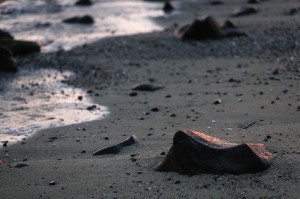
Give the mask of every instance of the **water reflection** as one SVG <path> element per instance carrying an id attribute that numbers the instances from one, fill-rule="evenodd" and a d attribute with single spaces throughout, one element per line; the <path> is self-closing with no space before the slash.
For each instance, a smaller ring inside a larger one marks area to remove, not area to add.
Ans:
<path id="1" fill-rule="evenodd" d="M 0 29 L 6 29 L 20 39 L 30 39 L 38 42 L 43 45 L 42 51 L 47 52 L 55 51 L 59 49 L 69 50 L 73 47 L 94 41 L 97 39 L 110 36 L 135 34 L 161 30 L 163 29 L 152 21 L 151 18 L 162 16 L 164 15 L 161 2 L 147 2 L 140 0 L 128 0 L 122 1 L 118 0 L 108 1 L 94 1 L 94 6 L 74 6 L 74 1 L 67 0 L 53 1 L 36 1 L 26 0 L 20 1 L 12 0 L 0 6 L 0 21 L 1 19 Z M 63 24 L 62 20 L 70 17 L 86 15 L 87 14 L 93 16 L 95 20 L 94 25 L 85 25 Z"/>
<path id="2" fill-rule="evenodd" d="M 16 142 L 33 135 L 38 130 L 51 127 L 55 127 L 104 118 L 109 112 L 106 107 L 95 104 L 93 104 L 84 91 L 80 89 L 72 87 L 63 82 L 75 75 L 69 71 L 57 71 L 53 69 L 41 69 L 36 71 L 20 71 L 14 79 L 7 84 L 5 79 L 1 79 L 0 84 L 1 95 L 0 96 L 0 142 L 9 141 L 9 145 Z M 96 105 L 89 110 L 87 108 L 92 106 Z"/>

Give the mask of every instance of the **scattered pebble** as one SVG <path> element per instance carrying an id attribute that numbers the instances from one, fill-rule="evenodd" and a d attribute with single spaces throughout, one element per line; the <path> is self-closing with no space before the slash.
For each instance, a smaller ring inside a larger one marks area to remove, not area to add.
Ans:
<path id="1" fill-rule="evenodd" d="M 55 181 L 51 181 L 50 180 L 49 185 L 53 186 L 51 185 L 56 185 L 56 182 Z"/>

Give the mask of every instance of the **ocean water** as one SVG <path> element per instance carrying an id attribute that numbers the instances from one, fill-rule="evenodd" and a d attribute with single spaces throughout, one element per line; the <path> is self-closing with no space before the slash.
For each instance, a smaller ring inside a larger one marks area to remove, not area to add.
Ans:
<path id="1" fill-rule="evenodd" d="M 69 50 L 76 46 L 92 42 L 100 38 L 114 36 L 136 34 L 162 30 L 162 28 L 154 22 L 151 18 L 163 16 L 164 14 L 162 10 L 163 2 L 152 2 L 140 0 L 94 0 L 93 6 L 74 6 L 76 0 L 8 0 L 0 4 L 0 29 L 4 29 L 12 33 L 18 39 L 24 39 L 36 41 L 42 45 L 42 52 L 52 52 L 60 49 Z M 75 16 L 82 16 L 89 15 L 93 17 L 96 22 L 92 25 L 68 24 L 62 22 L 64 19 Z"/>
<path id="2" fill-rule="evenodd" d="M 65 50 L 69 50 L 77 46 L 83 45 L 105 37 L 142 33 L 161 30 L 162 28 L 153 22 L 152 18 L 164 15 L 161 2 L 148 2 L 141 0 L 94 0 L 94 5 L 85 7 L 74 6 L 76 0 L 8 0 L 0 4 L 0 28 L 8 31 L 14 35 L 16 39 L 32 40 L 38 42 L 42 47 L 42 53 L 54 52 L 61 49 Z M 24 66 L 15 74 L 0 74 L 0 149 L 4 143 L 8 142 L 8 146 L 28 138 L 35 134 L 38 130 L 101 119 L 105 118 L 110 113 L 108 107 L 93 103 L 84 90 L 70 86 L 64 82 L 70 78 L 75 78 L 75 74 L 71 71 L 59 71 L 52 69 L 46 69 L 34 70 L 29 67 Z M 94 25 L 85 25 L 67 24 L 61 22 L 67 18 L 87 14 L 93 16 L 95 21 Z M 92 111 L 86 108 L 93 106 Z"/>

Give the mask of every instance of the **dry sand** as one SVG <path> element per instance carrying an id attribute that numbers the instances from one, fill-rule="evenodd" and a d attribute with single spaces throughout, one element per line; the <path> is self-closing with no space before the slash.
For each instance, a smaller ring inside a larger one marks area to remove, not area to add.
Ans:
<path id="1" fill-rule="evenodd" d="M 20 58 L 20 66 L 30 63 L 35 67 L 51 67 L 72 70 L 78 74 L 77 78 L 69 82 L 73 86 L 95 91 L 91 95 L 95 102 L 109 107 L 111 113 L 107 119 L 45 130 L 21 144 L 10 146 L 0 151 L 0 158 L 6 163 L 0 167 L 1 189 L 1 198 L 299 198 L 300 178 L 300 111 L 299 50 L 300 20 L 299 13 L 293 16 L 287 16 L 283 13 L 300 4 L 295 1 L 272 0 L 256 5 L 260 10 L 258 14 L 231 19 L 251 35 L 246 38 L 233 38 L 215 41 L 193 42 L 182 42 L 172 36 L 171 24 L 175 22 L 181 25 L 192 21 L 196 15 L 209 14 L 221 20 L 227 19 L 232 10 L 242 1 L 228 1 L 222 6 L 212 6 L 205 2 L 182 3 L 182 12 L 156 21 L 169 27 L 166 31 L 148 34 L 105 39 L 93 44 L 70 51 L 51 54 L 43 54 Z M 261 173 L 238 175 L 215 175 L 205 174 L 193 176 L 185 176 L 174 173 L 153 172 L 153 168 L 165 157 L 160 153 L 167 152 L 171 145 L 174 133 L 181 129 L 194 129 L 233 143 L 254 142 L 264 143 L 276 156 L 271 168 Z M 140 145 L 125 148 L 120 154 L 95 157 L 91 155 L 96 150 L 120 142 L 134 133 L 140 140 Z M 131 87 L 138 83 L 148 82 L 150 78 L 154 83 L 164 85 L 164 89 L 152 93 L 138 92 L 137 97 L 130 97 Z M 26 163 L 28 167 L 18 168 L 9 168 L 19 163 Z M 241 128 L 256 120 L 254 125 L 246 129 Z M 222 103 L 218 105 L 212 103 L 217 99 L 221 99 Z M 158 107 L 159 112 L 150 112 L 153 107 Z M 130 160 L 132 154 L 136 154 L 136 161 Z M 272 74 L 277 67 L 280 74 Z M 56 181 L 55 185 L 49 185 L 49 181 Z M 241 82 L 229 82 L 231 78 Z M 173 113 L 177 117 L 170 117 Z M 48 139 L 57 136 L 54 140 Z"/>

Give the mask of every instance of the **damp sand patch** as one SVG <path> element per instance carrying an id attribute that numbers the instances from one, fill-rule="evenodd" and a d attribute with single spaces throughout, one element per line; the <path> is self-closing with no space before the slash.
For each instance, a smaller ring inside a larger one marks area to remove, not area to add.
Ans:
<path id="1" fill-rule="evenodd" d="M 41 69 L 39 70 L 21 70 L 12 77 L 0 76 L 0 144 L 0 148 L 6 143 L 10 145 L 28 138 L 35 134 L 39 130 L 49 128 L 62 126 L 90 121 L 104 119 L 109 113 L 108 108 L 94 103 L 91 101 L 86 92 L 78 88 L 75 88 L 65 83 L 65 81 L 75 77 L 74 73 L 69 71 L 59 71 L 52 69 Z"/>

